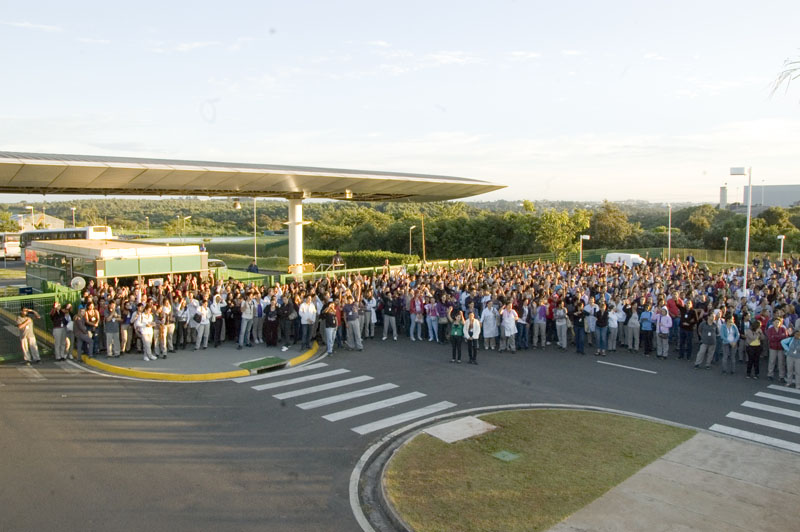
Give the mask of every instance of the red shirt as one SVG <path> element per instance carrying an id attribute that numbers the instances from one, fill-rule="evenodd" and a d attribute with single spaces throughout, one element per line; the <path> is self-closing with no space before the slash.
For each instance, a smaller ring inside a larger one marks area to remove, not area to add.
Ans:
<path id="1" fill-rule="evenodd" d="M 769 349 L 776 350 L 782 350 L 781 341 L 788 337 L 788 332 L 786 328 L 781 325 L 777 330 L 774 326 L 770 326 L 767 330 L 766 335 L 768 339 Z"/>

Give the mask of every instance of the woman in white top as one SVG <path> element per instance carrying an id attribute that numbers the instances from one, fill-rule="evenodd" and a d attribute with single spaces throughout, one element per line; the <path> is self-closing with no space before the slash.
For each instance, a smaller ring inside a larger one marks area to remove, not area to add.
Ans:
<path id="1" fill-rule="evenodd" d="M 590 345 L 593 345 L 593 339 L 596 328 L 596 314 L 599 310 L 599 306 L 596 304 L 594 296 L 591 296 L 584 309 L 587 315 L 585 319 L 586 326 L 586 330 Z"/>
<path id="2" fill-rule="evenodd" d="M 370 288 L 370 295 L 364 298 L 365 312 L 365 317 L 363 327 L 362 336 L 365 338 L 374 338 L 374 331 L 377 318 L 376 314 L 377 302 Z"/>
<path id="3" fill-rule="evenodd" d="M 486 301 L 486 302 L 480 318 L 484 339 L 484 348 L 494 350 L 496 346 L 496 338 L 499 332 L 498 329 L 499 314 L 491 299 Z"/>
<path id="4" fill-rule="evenodd" d="M 135 327 L 142 340 L 144 354 L 142 358 L 146 361 L 155 360 L 158 358 L 153 354 L 152 349 L 154 330 L 154 317 L 152 313 L 152 308 L 149 304 L 145 306 L 143 311 L 137 315 Z"/>
<path id="5" fill-rule="evenodd" d="M 213 302 L 209 307 L 211 327 L 211 336 L 215 348 L 219 346 L 222 341 L 222 332 L 224 321 L 222 315 L 227 305 L 227 304 L 222 297 L 221 294 L 215 294 Z"/>
<path id="6" fill-rule="evenodd" d="M 515 337 L 516 339 L 516 323 L 519 317 L 516 311 L 514 310 L 511 302 L 508 302 L 500 313 L 501 319 L 501 327 L 503 335 L 501 337 L 501 344 L 499 352 L 503 352 L 507 349 L 513 353 L 516 353 Z"/>
<path id="7" fill-rule="evenodd" d="M 621 304 L 617 304 L 611 308 L 608 318 L 608 351 L 616 351 L 617 342 L 620 325 L 624 323 L 626 317 Z"/>
<path id="8" fill-rule="evenodd" d="M 196 322 L 196 320 L 191 320 L 195 323 L 197 334 L 196 342 L 194 349 L 195 351 L 201 348 L 202 344 L 202 349 L 206 349 L 208 344 L 211 311 L 210 311 L 207 298 L 206 300 L 205 298 L 197 309 L 195 313 L 200 316 L 200 323 Z"/>

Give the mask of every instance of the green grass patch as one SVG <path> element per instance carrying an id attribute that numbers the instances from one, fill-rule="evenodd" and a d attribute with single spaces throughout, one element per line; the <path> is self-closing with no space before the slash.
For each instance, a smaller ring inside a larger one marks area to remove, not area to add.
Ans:
<path id="1" fill-rule="evenodd" d="M 211 256 L 223 260 L 229 268 L 244 270 L 249 266 L 252 261 L 252 255 L 244 255 L 224 253 Z M 287 273 L 289 263 L 288 258 L 282 257 L 258 257 L 257 263 L 260 270 L 278 270 Z"/>
<path id="2" fill-rule="evenodd" d="M 287 360 L 277 357 L 266 357 L 261 359 L 243 363 L 239 364 L 238 366 L 243 369 L 250 370 L 270 367 L 285 363 Z"/>
<path id="3" fill-rule="evenodd" d="M 420 434 L 396 453 L 389 465 L 385 479 L 389 498 L 404 519 L 416 530 L 429 532 L 458 530 L 462 532 L 479 531 L 529 532 L 548 529 L 695 434 L 692 430 L 684 429 L 624 416 L 592 412 L 552 410 L 526 410 L 483 415 L 482 419 L 498 427 L 495 431 L 449 445 L 427 434 Z M 504 462 L 491 455 L 500 451 L 507 451 L 520 455 L 514 461 Z"/>
<path id="4" fill-rule="evenodd" d="M 12 269 L 0 268 L 0 279 L 25 279 L 26 274 L 24 269 Z"/>

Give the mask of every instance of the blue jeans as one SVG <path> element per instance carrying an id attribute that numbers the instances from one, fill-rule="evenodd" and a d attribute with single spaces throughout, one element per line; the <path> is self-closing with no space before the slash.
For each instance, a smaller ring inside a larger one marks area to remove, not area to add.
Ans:
<path id="1" fill-rule="evenodd" d="M 410 314 L 410 319 L 409 334 L 410 338 L 414 339 L 418 338 L 421 339 L 422 331 L 422 322 L 417 322 L 417 314 Z"/>
<path id="2" fill-rule="evenodd" d="M 429 340 L 439 342 L 438 331 L 438 318 L 436 317 L 429 316 L 425 319 L 427 320 L 428 332 Z"/>
<path id="3" fill-rule="evenodd" d="M 302 334 L 302 348 L 310 348 L 310 343 L 311 329 L 314 324 L 301 324 Z"/>
<path id="4" fill-rule="evenodd" d="M 581 324 L 581 326 L 574 326 L 575 336 L 575 340 L 577 353 L 584 354 L 584 350 L 585 332 L 584 328 Z"/>
<path id="5" fill-rule="evenodd" d="M 253 318 L 242 318 L 238 343 L 239 346 L 250 345 L 250 335 L 252 330 L 253 322 Z"/>
<path id="6" fill-rule="evenodd" d="M 692 356 L 692 337 L 695 331 L 680 329 L 679 344 L 679 358 L 688 358 Z"/>
<path id="7" fill-rule="evenodd" d="M 331 328 L 325 327 L 325 338 L 327 350 L 328 355 L 333 353 L 334 346 L 336 339 L 337 327 L 329 327 Z"/>
<path id="8" fill-rule="evenodd" d="M 529 347 L 527 329 L 527 324 L 518 322 L 516 325 L 517 329 L 516 347 L 519 349 L 528 349 Z"/>
<path id="9" fill-rule="evenodd" d="M 679 329 L 680 321 L 680 317 L 676 317 L 672 319 L 672 326 L 669 333 L 669 339 L 670 343 L 674 342 L 679 337 L 680 327 Z"/>
<path id="10" fill-rule="evenodd" d="M 598 350 L 607 350 L 607 337 L 608 327 L 602 327 L 596 326 L 595 334 L 596 340 L 596 346 Z"/>

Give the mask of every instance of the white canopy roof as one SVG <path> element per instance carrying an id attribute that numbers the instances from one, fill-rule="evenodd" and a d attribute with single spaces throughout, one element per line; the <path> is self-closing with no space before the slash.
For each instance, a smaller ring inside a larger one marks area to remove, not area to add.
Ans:
<path id="1" fill-rule="evenodd" d="M 0 192 L 32 194 L 177 195 L 269 197 L 278 197 L 291 199 L 320 198 L 360 201 L 438 201 L 469 197 L 501 189 L 505 186 L 465 178 L 419 174 L 253 164 L 118 157 L 0 152 Z"/>

